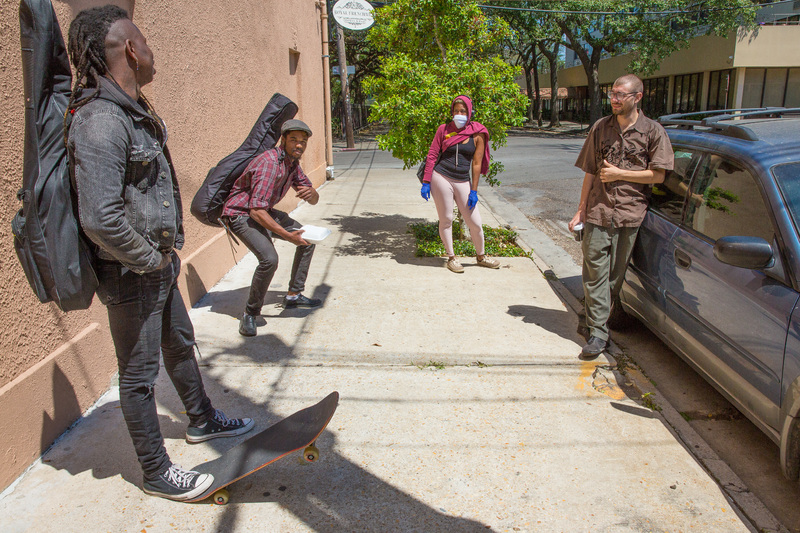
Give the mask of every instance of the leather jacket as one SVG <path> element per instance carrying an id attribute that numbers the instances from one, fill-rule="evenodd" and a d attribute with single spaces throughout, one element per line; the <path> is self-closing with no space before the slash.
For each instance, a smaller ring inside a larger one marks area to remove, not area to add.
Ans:
<path id="1" fill-rule="evenodd" d="M 184 242 L 182 207 L 179 189 L 169 152 L 166 146 L 167 134 L 163 121 L 150 111 L 144 100 L 135 101 L 110 79 L 102 78 L 98 96 L 76 110 L 69 125 L 68 144 L 71 178 L 77 190 L 79 218 L 83 231 L 97 247 L 98 259 L 115 261 L 140 274 L 156 270 L 161 263 L 162 253 L 181 248 Z M 80 97 L 88 96 L 85 91 Z"/>

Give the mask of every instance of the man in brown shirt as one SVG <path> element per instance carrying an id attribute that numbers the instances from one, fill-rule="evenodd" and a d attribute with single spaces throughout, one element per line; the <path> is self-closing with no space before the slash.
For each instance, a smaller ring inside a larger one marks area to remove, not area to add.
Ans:
<path id="1" fill-rule="evenodd" d="M 589 331 L 589 340 L 582 350 L 581 358 L 595 358 L 608 346 L 609 332 L 607 324 L 613 299 L 619 294 L 638 230 L 645 216 L 652 184 L 664 182 L 665 171 L 673 168 L 673 151 L 666 133 L 661 125 L 645 116 L 636 106 L 643 96 L 643 83 L 636 75 L 626 75 L 617 79 L 609 93 L 613 114 L 597 121 L 592 127 L 575 164 L 585 172 L 578 211 L 568 225 L 571 231 L 579 224 L 584 224 L 582 244 L 583 256 L 583 282 L 585 298 L 586 323 Z"/>

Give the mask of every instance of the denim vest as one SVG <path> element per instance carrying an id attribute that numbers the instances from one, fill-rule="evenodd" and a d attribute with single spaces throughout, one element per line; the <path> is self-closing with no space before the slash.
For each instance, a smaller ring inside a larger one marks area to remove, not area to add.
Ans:
<path id="1" fill-rule="evenodd" d="M 69 127 L 68 144 L 72 179 L 77 191 L 80 223 L 88 238 L 96 244 L 98 259 L 119 262 L 135 272 L 143 273 L 155 270 L 161 262 L 161 253 L 181 248 L 184 241 L 181 198 L 171 159 L 166 145 L 167 135 L 164 123 L 148 111 L 143 101 L 136 102 L 111 81 L 103 78 L 98 96 L 75 111 Z"/>

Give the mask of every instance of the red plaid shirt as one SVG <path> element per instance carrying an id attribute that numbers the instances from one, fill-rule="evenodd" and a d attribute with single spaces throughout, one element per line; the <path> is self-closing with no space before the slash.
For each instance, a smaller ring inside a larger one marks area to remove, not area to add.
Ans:
<path id="1" fill-rule="evenodd" d="M 223 216 L 235 216 L 249 214 L 250 209 L 272 209 L 286 194 L 291 186 L 296 190 L 301 186 L 311 187 L 312 183 L 302 170 L 296 161 L 292 162 L 281 147 L 267 150 L 252 160 L 243 173 L 236 181 L 224 205 Z"/>

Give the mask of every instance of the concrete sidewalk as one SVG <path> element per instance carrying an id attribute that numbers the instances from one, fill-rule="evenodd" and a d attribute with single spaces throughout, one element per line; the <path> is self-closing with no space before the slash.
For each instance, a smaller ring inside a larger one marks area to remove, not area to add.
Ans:
<path id="1" fill-rule="evenodd" d="M 113 390 L 0 498 L 0 531 L 638 531 L 749 531 L 751 525 L 738 515 L 716 483 L 680 443 L 660 417 L 638 404 L 639 394 L 625 383 L 618 384 L 611 360 L 579 361 L 578 321 L 530 258 L 501 258 L 501 270 L 487 270 L 464 258 L 465 274 L 455 275 L 443 267 L 443 258 L 415 258 L 407 223 L 435 220 L 434 202 L 422 202 L 413 170 L 372 167 L 368 148 L 321 189 L 318 206 L 302 205 L 292 215 L 304 223 L 329 227 L 334 233 L 317 247 L 306 293 L 325 302 L 316 310 L 285 310 L 278 306 L 287 286 L 293 247 L 278 241 L 282 261 L 269 292 L 257 338 L 240 337 L 237 329 L 255 262 L 251 255 L 234 268 L 192 311 L 207 390 L 216 406 L 232 416 L 253 416 L 260 430 L 337 389 L 342 397 L 337 413 L 318 443 L 322 459 L 310 466 L 288 457 L 231 486 L 230 505 L 173 503 L 141 493 L 141 475 Z M 212 459 L 242 439 L 222 439 L 189 446 L 183 439 L 187 417 L 164 371 L 157 386 L 162 431 L 172 460 L 187 467 Z M 483 223 L 494 226 L 506 223 L 482 204 Z"/>

